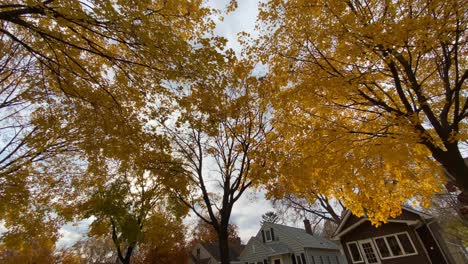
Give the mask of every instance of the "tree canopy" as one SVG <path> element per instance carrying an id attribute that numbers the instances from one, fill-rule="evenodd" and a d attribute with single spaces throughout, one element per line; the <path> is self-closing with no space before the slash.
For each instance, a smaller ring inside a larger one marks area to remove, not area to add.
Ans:
<path id="1" fill-rule="evenodd" d="M 256 56 L 270 67 L 269 79 L 271 87 L 277 135 L 269 141 L 273 149 L 271 163 L 280 177 L 266 183 L 288 186 L 292 192 L 301 192 L 302 187 L 317 187 L 322 194 L 337 197 L 357 215 L 366 214 L 375 221 L 399 214 L 402 202 L 415 197 L 420 202 L 432 196 L 446 180 L 454 181 L 462 191 L 468 188 L 468 166 L 461 155 L 461 146 L 467 139 L 468 100 L 465 80 L 468 76 L 466 65 L 466 5 L 458 1 L 321 1 L 290 1 L 272 0 L 261 4 L 258 26 L 264 33 L 253 48 L 252 56 Z"/>
<path id="2" fill-rule="evenodd" d="M 257 29 L 260 34 L 251 42 L 243 38 L 245 53 L 239 54 L 225 48 L 227 40 L 214 34 L 214 15 L 219 13 L 200 0 L 146 0 L 142 1 L 88 0 L 7 0 L 0 3 L 0 222 L 7 230 L 0 235 L 0 260 L 11 262 L 52 262 L 60 225 L 71 220 L 92 219 L 88 235 L 105 256 L 111 240 L 117 259 L 126 264 L 136 254 L 136 261 L 145 262 L 154 257 L 167 262 L 184 257 L 176 251 L 186 249 L 185 230 L 167 231 L 183 225 L 181 218 L 191 209 L 201 220 L 199 239 L 219 240 L 222 263 L 228 263 L 228 239 L 238 232 L 230 221 L 235 205 L 248 189 L 265 186 L 270 198 L 286 201 L 288 206 L 327 218 L 327 233 L 341 219 L 335 205 L 346 207 L 358 216 L 365 215 L 377 224 L 401 213 L 402 204 L 409 201 L 430 205 L 430 199 L 447 182 L 458 187 L 458 199 L 468 196 L 468 166 L 461 153 L 468 140 L 467 41 L 466 36 L 468 12 L 465 3 L 455 0 L 398 0 L 392 1 L 364 0 L 269 0 L 260 3 Z M 63 253 L 64 262 L 79 263 L 83 259 L 72 251 Z M 267 74 L 260 77 L 256 71 L 259 63 L 267 68 Z M 237 3 L 233 0 L 226 6 L 228 12 L 236 9 Z M 277 221 L 277 215 L 269 214 L 264 220 Z M 88 250 L 82 242 L 74 250 Z"/>

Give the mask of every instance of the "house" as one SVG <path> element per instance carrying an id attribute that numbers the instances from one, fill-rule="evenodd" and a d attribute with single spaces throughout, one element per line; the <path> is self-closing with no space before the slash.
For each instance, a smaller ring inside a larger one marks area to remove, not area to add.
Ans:
<path id="1" fill-rule="evenodd" d="M 387 223 L 383 224 L 378 227 L 373 226 L 367 218 L 354 216 L 349 210 L 345 212 L 343 219 L 334 234 L 332 239 L 340 241 L 347 259 L 349 263 L 382 264 L 416 263 L 421 264 L 427 263 L 438 264 L 443 264 L 468 263 L 465 257 L 464 249 L 460 250 L 453 247 L 454 243 L 448 243 L 436 221 L 432 216 L 408 207 L 403 207 L 402 214 L 395 218 L 389 219 Z M 455 254 L 456 251 L 461 254 Z"/>
<path id="2" fill-rule="evenodd" d="M 217 242 L 207 243 L 201 242 L 196 244 L 191 253 L 189 261 L 189 264 L 215 264 L 220 263 L 220 253 L 219 246 Z M 229 253 L 231 260 L 230 264 L 240 264 L 239 260 L 239 256 L 241 252 L 244 247 L 241 243 L 240 238 L 236 238 L 234 242 L 229 244 Z"/>
<path id="3" fill-rule="evenodd" d="M 252 237 L 248 242 L 240 256 L 240 262 L 243 264 L 313 264 L 339 264 L 346 263 L 344 256 L 340 254 L 339 247 L 336 243 L 313 235 L 309 220 L 304 220 L 305 230 L 303 229 L 277 224 L 267 222 L 263 224 L 256 236 Z"/>

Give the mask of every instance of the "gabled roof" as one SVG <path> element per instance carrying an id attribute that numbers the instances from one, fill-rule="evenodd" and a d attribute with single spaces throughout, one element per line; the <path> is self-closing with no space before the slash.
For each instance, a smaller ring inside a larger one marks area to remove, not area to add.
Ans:
<path id="1" fill-rule="evenodd" d="M 282 235 L 286 236 L 298 242 L 303 246 L 307 248 L 335 249 L 339 249 L 336 244 L 326 239 L 316 236 L 312 235 L 308 233 L 303 229 L 284 225 L 269 223 L 265 223 L 271 226 L 275 229 L 279 231 Z"/>
<path id="2" fill-rule="evenodd" d="M 198 259 L 193 255 L 191 255 L 192 261 L 197 264 L 209 264 L 211 259 L 210 258 Z"/>
<path id="3" fill-rule="evenodd" d="M 332 239 L 338 239 L 342 236 L 351 231 L 363 223 L 367 221 L 369 221 L 369 219 L 365 217 L 363 217 L 353 224 L 348 227 L 344 228 L 345 227 L 347 222 L 352 214 L 350 210 L 346 210 L 343 219 L 335 231 L 332 237 Z M 402 210 L 410 212 L 415 214 L 419 216 L 423 219 L 428 219 L 432 218 L 432 216 L 428 214 L 414 209 L 408 206 L 402 206 Z M 389 219 L 388 222 L 390 222 L 405 223 L 409 225 L 416 224 L 416 221 L 412 220 L 405 220 Z"/>
<path id="4" fill-rule="evenodd" d="M 210 255 L 218 261 L 220 261 L 220 252 L 218 242 L 209 243 L 201 242 L 203 243 L 199 243 L 210 253 Z M 231 259 L 229 260 L 233 261 L 237 261 L 239 260 L 240 250 L 235 249 L 233 245 L 230 244 L 229 247 L 229 255 Z"/>
<path id="5" fill-rule="evenodd" d="M 255 237 L 251 237 L 251 238 L 247 244 L 248 245 L 255 243 L 255 247 L 262 247 L 264 252 L 268 252 L 267 254 L 268 256 L 272 256 L 280 254 L 288 253 L 292 252 L 290 248 L 289 248 L 287 244 L 281 241 L 276 241 L 265 243 L 262 242 L 260 238 Z"/>

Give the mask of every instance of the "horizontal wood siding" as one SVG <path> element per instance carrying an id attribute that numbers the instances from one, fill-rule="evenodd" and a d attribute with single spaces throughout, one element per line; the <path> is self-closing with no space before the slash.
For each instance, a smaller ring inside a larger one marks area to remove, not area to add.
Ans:
<path id="1" fill-rule="evenodd" d="M 328 260 L 329 258 L 331 264 L 347 264 L 347 262 L 345 258 L 339 251 L 335 250 L 331 250 L 317 249 L 307 248 L 306 251 L 308 260 L 307 264 L 321 264 L 321 256 L 323 260 L 327 260 L 323 263 L 329 263 Z"/>
<path id="2" fill-rule="evenodd" d="M 240 256 L 240 262 L 243 263 L 247 262 L 250 263 L 257 263 L 258 261 L 262 261 L 262 263 L 264 259 L 268 259 L 268 255 L 272 252 L 268 252 L 257 239 L 250 239 Z M 253 247 L 255 247 L 255 252 L 253 251 Z"/>
<path id="3" fill-rule="evenodd" d="M 282 232 L 281 230 L 275 229 L 275 234 L 276 238 L 275 239 L 276 241 L 280 241 L 288 245 L 288 246 L 292 252 L 293 253 L 297 255 L 297 254 L 304 253 L 304 246 L 291 236 Z M 268 223 L 266 223 L 264 228 L 271 228 L 272 226 Z"/>

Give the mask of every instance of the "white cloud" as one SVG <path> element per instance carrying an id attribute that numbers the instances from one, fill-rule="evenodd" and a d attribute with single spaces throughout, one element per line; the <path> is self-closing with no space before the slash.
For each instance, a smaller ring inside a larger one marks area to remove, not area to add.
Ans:
<path id="1" fill-rule="evenodd" d="M 257 35 L 254 31 L 256 19 L 258 14 L 258 0 L 238 0 L 238 7 L 235 11 L 228 14 L 224 16 L 224 21 L 218 22 L 214 32 L 216 35 L 224 37 L 228 40 L 227 47 L 233 49 L 238 55 L 242 48 L 237 40 L 238 38 L 237 34 L 241 32 L 246 32 L 255 36 Z M 225 0 L 221 1 L 217 0 L 212 0 L 208 2 L 208 5 L 222 10 L 226 7 L 230 0 Z"/>
<path id="2" fill-rule="evenodd" d="M 245 193 L 234 206 L 233 211 L 231 218 L 231 221 L 239 226 L 239 235 L 245 244 L 251 237 L 256 235 L 260 227 L 261 216 L 265 213 L 273 210 L 271 203 L 264 198 L 264 193 L 260 192 L 256 192 L 252 190 Z"/>
<path id="3" fill-rule="evenodd" d="M 69 247 L 79 240 L 85 237 L 86 237 L 88 230 L 89 226 L 95 218 L 88 218 L 75 223 L 68 223 L 62 226 L 59 232 L 61 235 L 61 237 L 57 243 L 57 248 Z"/>

